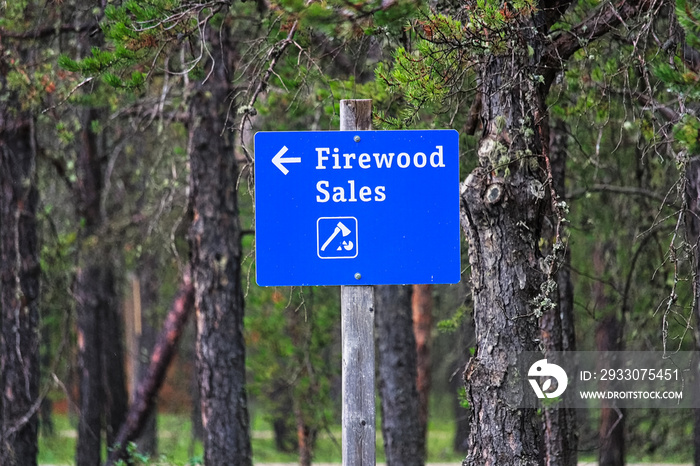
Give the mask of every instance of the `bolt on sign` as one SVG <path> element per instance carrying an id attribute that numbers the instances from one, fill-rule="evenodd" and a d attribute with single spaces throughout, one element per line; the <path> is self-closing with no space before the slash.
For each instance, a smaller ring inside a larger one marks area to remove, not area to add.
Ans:
<path id="1" fill-rule="evenodd" d="M 255 136 L 256 275 L 258 284 L 264 286 L 405 284 L 456 283 L 460 278 L 459 167 L 458 133 L 453 130 L 408 130 L 392 131 L 258 132 Z"/>

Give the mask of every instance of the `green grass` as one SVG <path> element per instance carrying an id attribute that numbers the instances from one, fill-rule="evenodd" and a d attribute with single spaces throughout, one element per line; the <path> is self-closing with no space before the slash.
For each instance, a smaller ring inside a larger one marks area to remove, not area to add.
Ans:
<path id="1" fill-rule="evenodd" d="M 182 465 L 188 464 L 192 458 L 201 458 L 202 452 L 201 442 L 192 440 L 190 435 L 191 429 L 191 424 L 188 416 L 168 415 L 158 415 L 158 440 L 159 462 L 165 462 L 169 464 Z M 66 465 L 74 464 L 74 460 L 76 441 L 76 424 L 66 415 L 53 414 L 54 435 L 39 434 L 39 464 Z"/>
<path id="2" fill-rule="evenodd" d="M 191 439 L 191 426 L 189 416 L 183 415 L 165 414 L 158 417 L 159 442 L 158 446 L 160 457 L 152 464 L 182 465 L 197 464 L 195 460 L 202 457 L 202 443 Z M 39 435 L 39 464 L 64 465 L 74 465 L 75 443 L 75 422 L 65 415 L 54 415 L 55 432 L 53 436 Z M 428 461 L 459 464 L 463 458 L 461 454 L 453 452 L 452 446 L 454 423 L 436 409 L 434 413 L 439 420 L 432 420 L 429 426 L 428 449 Z M 261 416 L 253 416 L 252 422 L 253 432 L 252 442 L 254 463 L 271 462 L 298 463 L 297 453 L 283 453 L 276 450 L 273 436 L 269 426 Z M 334 427 L 328 432 L 323 432 L 319 435 L 315 451 L 314 461 L 320 462 L 341 463 L 341 432 L 339 427 Z M 676 448 L 677 454 L 663 454 L 649 455 L 639 451 L 630 451 L 627 460 L 631 462 L 655 462 L 674 463 L 689 462 L 687 448 Z M 385 462 L 379 423 L 377 429 L 377 462 Z M 580 454 L 580 461 L 595 461 L 595 452 L 583 450 Z"/>
<path id="3" fill-rule="evenodd" d="M 185 415 L 161 414 L 158 419 L 158 449 L 160 457 L 157 462 L 178 465 L 186 465 L 193 459 L 202 458 L 202 443 L 198 441 L 193 442 L 190 435 L 191 427 L 189 416 Z M 54 415 L 55 432 L 53 436 L 40 435 L 39 444 L 39 464 L 65 465 L 74 464 L 75 444 L 75 426 L 66 415 Z M 254 461 L 258 463 L 265 462 L 283 462 L 296 463 L 298 459 L 297 453 L 283 453 L 276 450 L 273 436 L 266 424 L 259 419 L 254 419 L 252 444 Z M 429 461 L 440 462 L 459 462 L 463 459 L 462 455 L 454 453 L 451 448 L 453 432 L 451 423 L 431 424 L 429 431 L 428 447 L 429 451 Z M 341 463 L 341 432 L 338 426 L 327 432 L 322 432 L 319 436 L 315 450 L 314 461 Z M 381 462 L 385 461 L 379 424 L 377 430 L 377 461 Z"/>
<path id="4" fill-rule="evenodd" d="M 54 434 L 49 436 L 40 432 L 39 441 L 39 464 L 72 464 L 74 460 L 76 438 L 67 437 L 64 433 L 75 432 L 75 427 L 70 424 L 68 415 L 54 415 L 52 419 L 54 424 Z"/>

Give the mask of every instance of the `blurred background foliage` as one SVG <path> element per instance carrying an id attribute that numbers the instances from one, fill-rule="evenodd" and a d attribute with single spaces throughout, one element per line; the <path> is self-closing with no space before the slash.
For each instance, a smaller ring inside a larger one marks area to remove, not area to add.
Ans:
<path id="1" fill-rule="evenodd" d="M 20 93 L 21 110 L 34 114 L 40 192 L 42 381 L 54 406 L 43 411 L 42 424 L 59 426 L 42 432 L 41 461 L 54 462 L 55 437 L 74 427 L 77 374 L 72 290 L 77 252 L 88 240 L 110 245 L 124 301 L 131 295 L 129 276 L 150 260 L 157 297 L 145 311 L 156 325 L 163 319 L 187 259 L 188 133 L 187 113 L 190 83 L 207 77 L 201 33 L 204 28 L 231 28 L 239 41 L 231 98 L 240 104 L 235 115 L 221 115 L 236 132 L 241 163 L 240 218 L 244 231 L 243 281 L 246 300 L 245 335 L 254 431 L 271 433 L 271 444 L 254 443 L 256 458 L 294 458 L 298 428 L 310 429 L 318 457 L 339 457 L 340 383 L 339 289 L 333 287 L 261 288 L 255 284 L 253 178 L 245 153 L 254 154 L 252 134 L 258 131 L 337 130 L 340 99 L 372 98 L 376 128 L 454 128 L 460 131 L 461 179 L 475 166 L 480 126 L 469 110 L 477 96 L 474 62 L 492 51 L 472 41 L 470 15 L 456 14 L 452 3 L 411 1 L 308 2 L 294 0 L 222 3 L 163 0 L 115 2 L 89 13 L 89 24 L 72 24 L 75 1 L 65 0 L 48 9 L 42 1 L 3 2 L 1 21 L 4 82 L 0 97 L 6 101 L 8 92 Z M 690 2 L 680 0 L 647 24 L 586 45 L 569 60 L 553 85 L 548 104 L 557 131 L 563 131 L 568 155 L 565 199 L 569 207 L 566 242 L 574 284 L 577 349 L 595 350 L 597 328 L 611 314 L 620 322 L 625 350 L 694 349 L 692 245 L 684 237 L 683 173 L 688 159 L 698 153 L 698 72 L 684 60 L 684 46 L 700 51 L 700 10 Z M 464 408 L 460 406 L 461 371 L 474 344 L 471 328 L 467 244 L 462 244 L 463 281 L 459 284 L 433 287 L 434 314 L 430 432 L 429 459 L 454 459 L 462 456 Z M 97 106 L 107 110 L 88 130 L 101 136 L 109 161 L 101 207 L 106 226 L 97 237 L 80 240 L 81 220 L 73 217 L 72 185 L 76 182 L 76 138 L 81 129 L 80 109 Z M 669 410 L 629 410 L 626 426 L 629 459 L 691 459 L 692 413 Z M 161 430 L 188 439 L 182 456 L 197 457 L 196 428 L 169 417 L 187 417 L 194 408 L 193 331 L 188 331 L 161 400 Z M 596 456 L 598 413 L 580 411 L 581 457 Z M 554 29 L 568 30 L 599 4 L 594 0 L 581 0 Z M 75 38 L 82 32 L 104 35 L 107 46 L 83 51 Z M 482 22 L 499 25 L 498 10 L 491 1 L 479 2 Z M 168 436 L 162 436 L 162 452 L 170 451 Z M 519 9 L 534 8 L 527 1 Z"/>

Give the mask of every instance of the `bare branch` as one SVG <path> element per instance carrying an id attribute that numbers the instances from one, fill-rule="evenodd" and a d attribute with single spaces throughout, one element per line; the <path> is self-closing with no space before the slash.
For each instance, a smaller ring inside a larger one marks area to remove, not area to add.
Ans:
<path id="1" fill-rule="evenodd" d="M 278 61 L 288 46 L 294 43 L 293 38 L 297 30 L 298 21 L 295 21 L 291 27 L 286 38 L 274 45 L 270 50 L 267 57 L 271 62 L 262 77 L 258 82 L 256 87 L 251 96 L 245 108 L 246 112 L 242 119 L 240 124 L 239 133 L 242 138 L 246 121 L 250 118 L 251 112 L 260 94 L 267 88 L 269 80 L 273 74 Z M 252 163 L 254 160 L 243 143 L 242 147 L 247 160 Z"/>
<path id="2" fill-rule="evenodd" d="M 651 110 L 655 111 L 662 115 L 665 119 L 671 123 L 677 123 L 681 118 L 681 114 L 672 108 L 665 105 L 659 103 L 648 95 L 640 92 L 636 92 L 631 95 L 638 100 L 642 105 L 647 106 L 651 108 Z"/>
<path id="3" fill-rule="evenodd" d="M 92 81 L 95 78 L 93 77 L 86 78 L 71 89 L 67 96 L 61 101 L 57 104 L 51 106 L 43 110 L 42 109 L 42 114 L 54 109 L 63 104 L 80 88 Z"/>
<path id="4" fill-rule="evenodd" d="M 678 207 L 668 203 L 668 196 L 663 196 L 649 190 L 641 188 L 625 186 L 618 186 L 606 184 L 595 184 L 591 186 L 578 189 L 566 195 L 567 200 L 577 199 L 582 197 L 589 193 L 597 193 L 608 192 L 618 194 L 638 196 L 646 197 L 663 203 L 668 206 Z"/>

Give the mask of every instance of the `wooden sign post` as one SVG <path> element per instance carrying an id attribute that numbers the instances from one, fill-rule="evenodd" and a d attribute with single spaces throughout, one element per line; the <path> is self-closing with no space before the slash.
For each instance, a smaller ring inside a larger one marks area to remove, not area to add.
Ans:
<path id="1" fill-rule="evenodd" d="M 374 334 L 374 287 L 370 285 L 341 286 L 341 330 L 342 352 L 342 461 L 344 466 L 375 465 L 376 436 L 375 427 L 375 357 Z M 359 130 L 371 130 L 371 117 L 372 107 L 371 100 L 340 100 L 340 130 L 346 131 Z M 354 274 L 357 279 L 361 279 L 363 270 L 359 270 Z"/>

